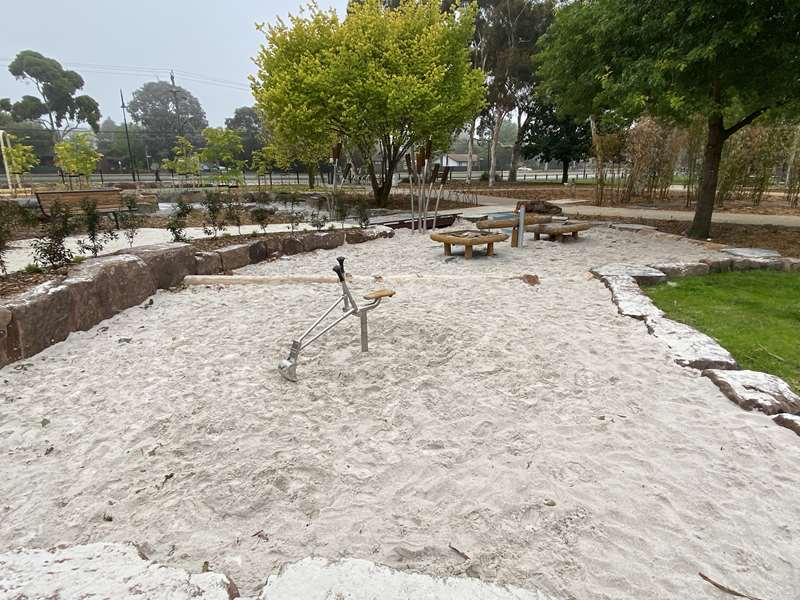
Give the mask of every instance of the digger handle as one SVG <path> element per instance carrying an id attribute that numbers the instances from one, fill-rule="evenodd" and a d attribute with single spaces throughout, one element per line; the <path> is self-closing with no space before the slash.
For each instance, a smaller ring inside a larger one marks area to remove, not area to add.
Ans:
<path id="1" fill-rule="evenodd" d="M 344 282 L 345 280 L 343 267 L 339 265 L 337 265 L 333 267 L 333 271 L 337 274 L 338 277 L 340 282 Z"/>

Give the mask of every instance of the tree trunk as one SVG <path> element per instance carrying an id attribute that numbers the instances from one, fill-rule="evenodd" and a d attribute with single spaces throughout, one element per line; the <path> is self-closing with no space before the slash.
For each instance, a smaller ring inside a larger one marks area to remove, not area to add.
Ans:
<path id="1" fill-rule="evenodd" d="M 698 193 L 696 209 L 693 221 L 688 233 L 689 237 L 696 239 L 704 239 L 709 238 L 722 152 L 725 139 L 725 130 L 723 124 L 723 118 L 721 113 L 709 116 L 707 141 L 704 153 L 700 184 Z"/>
<path id="2" fill-rule="evenodd" d="M 568 177 L 570 162 L 567 158 L 562 161 L 562 177 L 561 184 L 568 184 Z"/>
<path id="3" fill-rule="evenodd" d="M 504 113 L 499 113 L 492 130 L 492 135 L 490 145 L 490 160 L 489 179 L 488 184 L 490 188 L 494 186 L 496 175 L 496 154 L 500 131 L 504 118 Z"/>
<path id="4" fill-rule="evenodd" d="M 510 169 L 508 179 L 509 182 L 517 182 L 517 172 L 521 161 L 522 149 L 522 140 L 528 120 L 527 118 L 523 121 L 519 107 L 517 110 L 517 131 L 512 149 Z"/>
<path id="5" fill-rule="evenodd" d="M 308 176 L 308 182 L 310 190 L 315 188 L 315 168 L 312 164 L 307 166 Z"/>
<path id="6" fill-rule="evenodd" d="M 474 139 L 476 124 L 476 120 L 473 120 L 470 125 L 468 145 L 467 168 L 467 183 L 471 183 L 472 179 L 472 169 L 473 165 L 472 158 L 474 151 Z"/>
<path id="7" fill-rule="evenodd" d="M 373 190 L 373 194 L 377 207 L 381 208 L 385 207 L 391 191 L 394 172 L 395 167 L 394 163 L 390 162 L 387 167 L 386 176 L 380 183 L 376 175 L 373 160 L 367 162 L 371 185 Z"/>

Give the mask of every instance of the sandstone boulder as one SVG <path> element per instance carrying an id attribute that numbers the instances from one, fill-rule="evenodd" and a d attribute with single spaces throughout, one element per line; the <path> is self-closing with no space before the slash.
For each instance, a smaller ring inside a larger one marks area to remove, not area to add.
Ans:
<path id="1" fill-rule="evenodd" d="M 709 265 L 703 262 L 698 262 L 694 263 L 662 263 L 650 265 L 652 267 L 664 273 L 669 278 L 678 278 L 692 276 L 707 275 L 710 271 Z"/>
<path id="2" fill-rule="evenodd" d="M 794 432 L 798 435 L 800 435 L 800 416 L 796 415 L 781 413 L 773 417 L 773 420 L 778 424 L 789 429 Z"/>
<path id="3" fill-rule="evenodd" d="M 286 255 L 292 255 L 301 253 L 305 251 L 305 247 L 302 239 L 296 236 L 287 236 L 281 238 L 281 254 Z"/>
<path id="4" fill-rule="evenodd" d="M 162 289 L 168 289 L 180 285 L 184 277 L 189 274 L 196 274 L 196 264 L 194 248 L 190 244 L 182 243 L 162 243 L 132 248 L 119 251 L 115 254 L 130 254 L 138 257 L 146 263 L 157 288 Z"/>
<path id="5" fill-rule="evenodd" d="M 612 294 L 612 300 L 617 306 L 621 315 L 643 320 L 649 317 L 659 317 L 663 315 L 662 311 L 656 307 L 648 296 L 642 292 L 639 286 L 633 278 L 629 276 L 610 276 L 602 279 Z"/>
<path id="6" fill-rule="evenodd" d="M 651 284 L 660 283 L 666 281 L 667 277 L 664 273 L 651 267 L 640 265 L 611 264 L 601 266 L 592 268 L 590 272 L 603 281 L 606 277 L 619 276 L 628 276 L 633 278 L 640 284 Z"/>
<path id="7" fill-rule="evenodd" d="M 59 279 L 41 284 L 12 298 L 4 304 L 4 309 L 12 314 L 6 328 L 0 358 L 4 365 L 16 360 L 32 356 L 53 344 L 64 340 L 74 330 L 72 306 L 73 297 L 68 287 Z"/>
<path id="8" fill-rule="evenodd" d="M 212 275 L 220 273 L 223 270 L 221 257 L 218 252 L 196 252 L 195 255 L 196 266 L 195 273 L 198 275 Z"/>
<path id="9" fill-rule="evenodd" d="M 84 545 L 46 549 L 18 549 L 0 553 L 0 571 L 2 575 L 0 586 L 4 598 L 46 598 L 50 600 L 63 600 L 81 598 L 117 599 L 122 598 L 168 598 L 176 600 L 231 600 L 240 596 L 238 590 L 226 575 L 212 572 L 189 573 L 181 569 L 161 565 L 149 560 L 132 544 L 93 543 Z"/>
<path id="10" fill-rule="evenodd" d="M 357 244 L 381 238 L 390 238 L 394 236 L 394 232 L 391 228 L 380 226 L 363 229 L 362 228 L 346 230 L 345 235 L 346 244 Z"/>
<path id="11" fill-rule="evenodd" d="M 145 262 L 136 256 L 122 254 L 102 257 L 87 260 L 71 268 L 62 284 L 67 287 L 72 298 L 70 309 L 71 315 L 71 326 L 76 330 L 87 330 L 103 320 L 128 308 L 139 304 L 156 292 L 156 288 L 150 270 Z"/>
<path id="12" fill-rule="evenodd" d="M 303 243 L 304 251 L 309 252 L 321 249 L 334 249 L 344 244 L 345 238 L 345 232 L 340 230 L 333 232 L 317 232 L 305 234 L 302 239 Z"/>
<path id="13" fill-rule="evenodd" d="M 249 254 L 249 259 L 251 264 L 257 263 L 266 260 L 268 251 L 267 247 L 267 243 L 263 241 L 255 241 L 250 243 Z"/>
<path id="14" fill-rule="evenodd" d="M 246 266 L 250 264 L 250 243 L 243 243 L 220 248 L 215 252 L 220 256 L 222 264 L 222 269 L 225 271 L 237 269 Z"/>
<path id="15" fill-rule="evenodd" d="M 712 338 L 687 325 L 669 319 L 665 317 L 647 317 L 645 321 L 649 332 L 666 344 L 675 362 L 682 366 L 698 369 L 737 369 L 738 365 L 732 355 Z"/>
<path id="16" fill-rule="evenodd" d="M 733 371 L 710 369 L 703 372 L 703 375 L 711 379 L 729 399 L 747 411 L 757 410 L 769 415 L 775 415 L 779 413 L 800 413 L 800 399 L 783 380 L 773 375 L 756 371 L 742 370 Z"/>
<path id="17" fill-rule="evenodd" d="M 732 270 L 734 259 L 730 258 L 706 258 L 699 261 L 707 265 L 710 273 L 730 272 Z"/>

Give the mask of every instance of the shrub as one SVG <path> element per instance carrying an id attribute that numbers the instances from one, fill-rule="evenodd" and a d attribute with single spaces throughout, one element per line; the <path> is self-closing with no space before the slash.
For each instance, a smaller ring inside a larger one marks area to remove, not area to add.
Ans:
<path id="1" fill-rule="evenodd" d="M 143 220 L 142 216 L 138 214 L 136 204 L 135 198 L 128 198 L 126 205 L 129 211 L 119 214 L 119 220 L 125 237 L 129 244 L 129 248 L 133 246 L 134 240 L 139 232 L 139 228 L 143 225 Z"/>
<path id="2" fill-rule="evenodd" d="M 251 220 L 255 223 L 260 227 L 263 232 L 266 232 L 267 227 L 269 223 L 271 212 L 265 208 L 258 207 L 254 208 L 250 211 Z"/>
<path id="3" fill-rule="evenodd" d="M 185 199 L 179 199 L 176 205 L 176 209 L 170 217 L 167 223 L 167 229 L 171 232 L 174 242 L 183 242 L 187 241 L 185 233 L 186 221 L 194 209 Z"/>
<path id="4" fill-rule="evenodd" d="M 23 270 L 26 273 L 33 274 L 44 273 L 44 269 L 39 265 L 32 263 L 27 264 Z"/>
<path id="5" fill-rule="evenodd" d="M 356 206 L 356 216 L 358 220 L 359 226 L 363 229 L 368 227 L 370 223 L 370 220 L 368 204 L 366 198 L 360 197 Z"/>
<path id="6" fill-rule="evenodd" d="M 78 242 L 79 253 L 83 254 L 89 251 L 95 258 L 108 242 L 118 238 L 117 234 L 114 230 L 109 228 L 103 229 L 101 226 L 102 215 L 97 211 L 96 201 L 85 199 L 81 203 L 81 207 L 83 215 L 83 223 L 86 229 L 88 241 L 80 240 Z"/>
<path id="7" fill-rule="evenodd" d="M 245 209 L 237 194 L 228 194 L 224 202 L 225 206 L 225 219 L 237 227 L 238 234 L 241 235 L 242 216 Z"/>
<path id="8" fill-rule="evenodd" d="M 320 213 L 315 211 L 310 217 L 309 222 L 313 227 L 319 231 L 324 227 L 327 222 L 327 218 Z"/>
<path id="9" fill-rule="evenodd" d="M 334 219 L 337 221 L 344 222 L 347 217 L 349 211 L 347 205 L 345 196 L 342 194 L 337 194 L 335 198 L 334 211 Z"/>
<path id="10" fill-rule="evenodd" d="M 58 267 L 68 264 L 73 259 L 73 252 L 66 247 L 65 241 L 74 230 L 74 225 L 69 213 L 57 200 L 51 207 L 49 218 L 43 223 L 41 233 L 32 243 L 34 262 L 38 265 L 45 267 Z"/>
<path id="11" fill-rule="evenodd" d="M 221 192 L 210 191 L 205 194 L 201 203 L 205 210 L 207 221 L 203 223 L 203 228 L 206 235 L 212 235 L 216 238 L 220 232 L 225 230 L 225 224 L 223 212 L 226 205 Z"/>

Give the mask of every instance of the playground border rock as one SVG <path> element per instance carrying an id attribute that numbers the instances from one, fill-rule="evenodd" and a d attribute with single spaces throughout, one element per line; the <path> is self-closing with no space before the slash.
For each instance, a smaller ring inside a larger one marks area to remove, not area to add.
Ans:
<path id="1" fill-rule="evenodd" d="M 190 243 L 165 243 L 138 247 L 87 260 L 70 268 L 66 276 L 43 283 L 0 303 L 0 367 L 31 357 L 48 347 L 64 340 L 73 332 L 87 330 L 104 320 L 128 308 L 139 305 L 159 289 L 170 289 L 181 285 L 185 276 L 192 274 L 212 275 L 283 255 L 335 248 L 345 244 L 345 231 L 330 232 L 307 232 L 232 245 L 207 252 L 196 251 Z M 393 230 L 379 226 L 362 231 L 357 239 L 365 241 L 394 236 Z"/>
<path id="2" fill-rule="evenodd" d="M 92 543 L 83 545 L 59 546 L 48 549 L 17 549 L 0 553 L 0 570 L 3 574 L 0 592 L 9 593 L 11 598 L 46 598 L 54 600 L 65 600 L 75 598 L 168 598 L 178 600 L 231 600 L 240 596 L 234 583 L 224 574 L 212 572 L 191 573 L 179 568 L 170 567 L 150 561 L 137 546 L 130 543 Z"/>
<path id="3" fill-rule="evenodd" d="M 774 422 L 800 435 L 800 399 L 782 379 L 770 374 L 753 371 L 741 370 L 732 355 L 712 338 L 688 325 L 667 318 L 664 314 L 640 288 L 640 284 L 657 283 L 680 277 L 732 271 L 767 270 L 790 272 L 800 272 L 800 259 L 775 257 L 753 258 L 741 249 L 730 257 L 705 259 L 698 262 L 643 265 L 610 264 L 592 268 L 590 272 L 604 283 L 611 293 L 612 300 L 621 315 L 643 321 L 649 333 L 663 342 L 675 362 L 681 366 L 698 370 L 716 384 L 725 396 L 745 410 L 756 410 L 773 417 Z"/>

